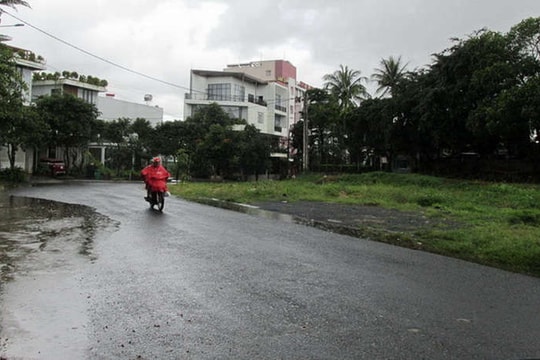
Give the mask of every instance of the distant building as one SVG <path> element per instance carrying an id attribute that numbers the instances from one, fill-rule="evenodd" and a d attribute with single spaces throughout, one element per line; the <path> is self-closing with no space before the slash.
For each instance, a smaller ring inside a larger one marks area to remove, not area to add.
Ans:
<path id="1" fill-rule="evenodd" d="M 33 98 L 36 99 L 41 96 L 70 94 L 84 100 L 89 103 L 96 105 L 98 94 L 106 91 L 106 87 L 91 84 L 77 80 L 68 78 L 62 78 L 62 77 L 56 80 L 35 80 L 32 84 Z"/>
<path id="2" fill-rule="evenodd" d="M 163 109 L 157 106 L 153 106 L 125 101 L 116 99 L 112 94 L 106 94 L 106 96 L 98 96 L 97 99 L 96 105 L 100 114 L 99 119 L 107 121 L 116 120 L 122 118 L 128 118 L 132 120 L 139 118 L 143 118 L 149 121 L 154 126 L 163 123 Z"/>
<path id="3" fill-rule="evenodd" d="M 296 80 L 296 69 L 290 62 L 283 60 L 271 60 L 229 65 L 223 71 L 191 70 L 190 92 L 185 95 L 184 106 L 184 114 L 186 118 L 193 115 L 201 106 L 206 106 L 212 103 L 218 103 L 231 117 L 242 119 L 253 125 L 263 133 L 288 138 L 291 125 L 300 120 L 301 112 L 303 105 L 302 100 L 306 90 L 311 87 Z"/>

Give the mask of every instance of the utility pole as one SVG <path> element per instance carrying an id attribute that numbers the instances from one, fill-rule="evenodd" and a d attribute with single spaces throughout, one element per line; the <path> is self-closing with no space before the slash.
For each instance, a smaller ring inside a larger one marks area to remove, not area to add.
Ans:
<path id="1" fill-rule="evenodd" d="M 303 171 L 307 171 L 308 169 L 309 156 L 308 155 L 309 149 L 308 145 L 309 141 L 309 137 L 308 132 L 309 134 L 308 125 L 308 97 L 307 90 L 304 95 L 304 110 L 303 133 L 303 153 L 302 151 L 303 159 Z"/>

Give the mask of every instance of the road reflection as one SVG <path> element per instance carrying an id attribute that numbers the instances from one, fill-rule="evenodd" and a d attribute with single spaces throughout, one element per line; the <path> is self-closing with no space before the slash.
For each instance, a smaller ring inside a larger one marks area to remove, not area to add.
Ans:
<path id="1" fill-rule="evenodd" d="M 86 206 L 62 203 L 48 200 L 13 196 L 0 198 L 0 278 L 1 282 L 13 279 L 17 273 L 24 274 L 33 271 L 49 271 L 72 264 L 72 257 L 77 256 L 94 260 L 93 247 L 93 240 L 98 228 L 112 224 L 107 218 L 97 213 L 91 208 Z"/>

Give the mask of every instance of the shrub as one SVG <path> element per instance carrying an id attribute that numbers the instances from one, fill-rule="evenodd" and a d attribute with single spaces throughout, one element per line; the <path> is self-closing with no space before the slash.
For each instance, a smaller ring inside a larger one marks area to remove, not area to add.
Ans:
<path id="1" fill-rule="evenodd" d="M 14 168 L 15 169 L 8 168 L 0 170 L 0 180 L 13 183 L 20 183 L 25 181 L 26 179 L 26 173 L 22 168 L 18 167 Z"/>

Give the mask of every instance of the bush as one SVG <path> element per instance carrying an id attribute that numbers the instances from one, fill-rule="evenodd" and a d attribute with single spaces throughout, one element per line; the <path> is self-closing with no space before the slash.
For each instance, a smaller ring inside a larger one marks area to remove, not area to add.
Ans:
<path id="1" fill-rule="evenodd" d="M 25 181 L 26 179 L 26 173 L 22 168 L 18 167 L 14 168 L 15 169 L 8 168 L 0 170 L 0 180 L 13 183 L 20 183 Z"/>

